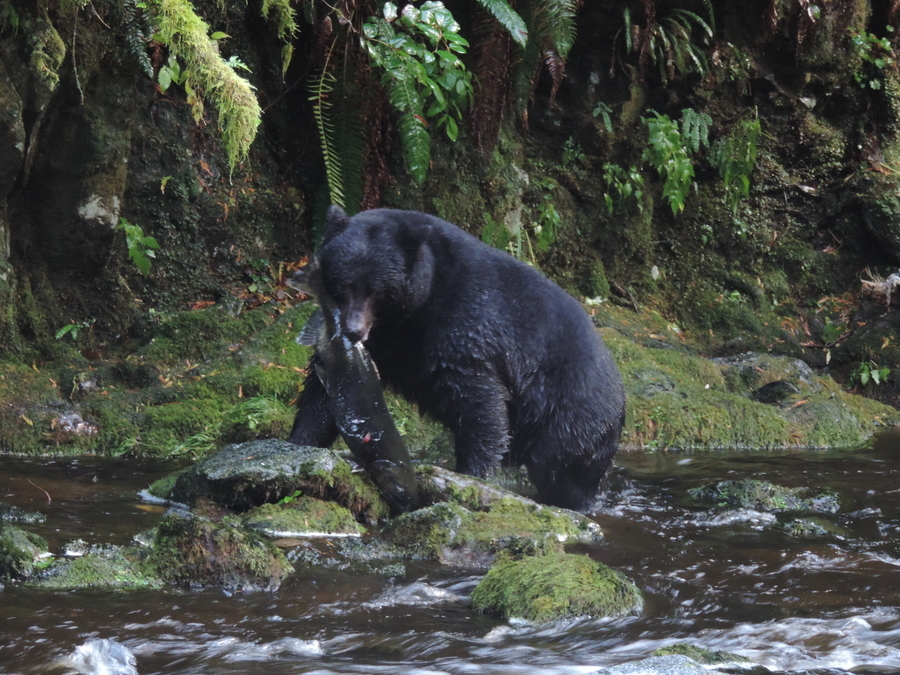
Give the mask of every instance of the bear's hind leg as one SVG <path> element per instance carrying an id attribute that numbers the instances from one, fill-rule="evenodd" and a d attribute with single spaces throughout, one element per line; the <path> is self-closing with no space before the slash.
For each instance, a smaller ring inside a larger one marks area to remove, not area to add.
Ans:
<path id="1" fill-rule="evenodd" d="M 298 408 L 292 429 L 287 440 L 293 444 L 329 448 L 338 437 L 338 429 L 334 420 L 328 409 L 328 400 L 326 391 L 315 370 L 315 355 L 309 364 L 309 373 L 304 382 L 304 386 L 298 400 Z"/>

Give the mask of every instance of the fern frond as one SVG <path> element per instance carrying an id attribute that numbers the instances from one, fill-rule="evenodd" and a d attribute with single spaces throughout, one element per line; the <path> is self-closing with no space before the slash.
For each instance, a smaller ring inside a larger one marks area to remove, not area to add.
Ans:
<path id="1" fill-rule="evenodd" d="M 390 103 L 400 114 L 398 125 L 402 145 L 410 173 L 415 183 L 420 185 L 424 182 L 430 163 L 430 136 L 425 121 L 425 114 L 422 103 L 411 76 L 397 77 L 396 73 L 392 78 L 386 79 L 384 83 L 388 91 Z"/>
<path id="2" fill-rule="evenodd" d="M 154 73 L 153 65 L 147 52 L 145 37 L 147 30 L 144 14 L 138 4 L 137 0 L 124 0 L 123 7 L 125 34 L 125 39 L 129 52 L 149 78 L 153 79 Z"/>
<path id="3" fill-rule="evenodd" d="M 528 39 L 528 30 L 524 20 L 510 5 L 506 0 L 478 0 L 479 4 L 495 18 L 508 32 L 514 41 L 521 46 L 524 47 Z"/>
<path id="4" fill-rule="evenodd" d="M 343 207 L 345 206 L 340 155 L 335 151 L 334 142 L 334 131 L 330 115 L 332 105 L 329 97 L 333 90 L 336 79 L 330 69 L 332 55 L 336 44 L 334 39 L 327 53 L 325 63 L 313 84 L 310 100 L 313 104 L 313 112 L 318 130 L 329 190 L 331 203 Z"/>
<path id="5" fill-rule="evenodd" d="M 342 75 L 335 85 L 331 98 L 333 126 L 333 150 L 340 159 L 339 165 L 345 210 L 351 214 L 358 212 L 362 204 L 366 178 L 365 161 L 367 146 L 367 131 L 363 122 L 366 116 L 368 102 L 363 96 L 355 79 L 358 64 L 345 56 L 340 67 L 336 71 Z"/>

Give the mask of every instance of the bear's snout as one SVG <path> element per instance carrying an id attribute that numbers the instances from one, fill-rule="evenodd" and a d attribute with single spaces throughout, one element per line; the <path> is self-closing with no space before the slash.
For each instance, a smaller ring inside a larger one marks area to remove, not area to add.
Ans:
<path id="1" fill-rule="evenodd" d="M 370 299 L 354 299 L 341 312 L 342 331 L 347 338 L 354 342 L 366 342 L 373 322 L 373 317 L 371 303 Z"/>

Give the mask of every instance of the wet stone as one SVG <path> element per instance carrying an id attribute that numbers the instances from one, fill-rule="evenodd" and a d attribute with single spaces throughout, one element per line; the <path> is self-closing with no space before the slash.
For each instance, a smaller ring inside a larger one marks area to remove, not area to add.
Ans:
<path id="1" fill-rule="evenodd" d="M 46 521 L 46 516 L 39 512 L 31 511 L 27 511 L 16 506 L 0 503 L 0 523 L 10 523 L 31 524 L 42 523 Z"/>
<path id="2" fill-rule="evenodd" d="M 718 507 L 753 509 L 762 512 L 779 511 L 806 511 L 820 513 L 836 513 L 841 509 L 837 495 L 827 492 L 812 495 L 809 490 L 801 488 L 789 488 L 758 480 L 738 480 L 736 481 L 722 481 L 689 490 L 690 496 L 702 503 Z"/>
<path id="3" fill-rule="evenodd" d="M 800 392 L 798 388 L 789 382 L 784 380 L 777 380 L 764 385 L 751 393 L 751 398 L 758 402 L 771 405 L 779 404 L 792 396 L 799 395 Z"/>

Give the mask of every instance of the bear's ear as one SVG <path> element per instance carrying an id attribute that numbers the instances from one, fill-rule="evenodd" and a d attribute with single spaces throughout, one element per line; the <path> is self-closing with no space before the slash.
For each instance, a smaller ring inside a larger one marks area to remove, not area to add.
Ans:
<path id="1" fill-rule="evenodd" d="M 324 244 L 345 230 L 349 224 L 350 218 L 339 205 L 331 205 L 328 210 L 326 220 L 326 227 L 322 242 Z"/>

